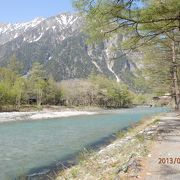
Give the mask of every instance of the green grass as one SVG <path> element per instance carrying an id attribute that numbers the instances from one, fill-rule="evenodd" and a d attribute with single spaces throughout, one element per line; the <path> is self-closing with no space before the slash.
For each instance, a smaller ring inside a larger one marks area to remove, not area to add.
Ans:
<path id="1" fill-rule="evenodd" d="M 145 138 L 143 134 L 138 134 L 134 137 L 141 143 L 144 143 L 145 142 Z"/>
<path id="2" fill-rule="evenodd" d="M 78 173 L 79 173 L 78 169 L 74 168 L 73 168 L 71 173 L 73 178 L 74 178 L 78 177 Z"/>
<path id="3" fill-rule="evenodd" d="M 125 137 L 125 136 L 127 132 L 128 131 L 123 130 L 121 131 L 120 131 L 115 134 L 117 138 L 121 138 Z"/>
<path id="4" fill-rule="evenodd" d="M 87 160 L 87 159 L 93 155 L 94 151 L 91 149 L 87 149 L 83 148 L 85 149 L 81 151 L 77 156 L 77 158 L 76 158 L 79 163 L 83 163 L 82 162 Z"/>
<path id="5" fill-rule="evenodd" d="M 150 124 L 156 124 L 160 122 L 160 119 L 156 119 Z"/>

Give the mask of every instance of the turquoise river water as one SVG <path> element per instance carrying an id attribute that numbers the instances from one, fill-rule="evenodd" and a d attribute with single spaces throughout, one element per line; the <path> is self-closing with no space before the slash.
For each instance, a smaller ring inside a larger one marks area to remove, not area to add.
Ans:
<path id="1" fill-rule="evenodd" d="M 129 126 L 147 116 L 153 115 L 158 113 L 167 111 L 167 108 L 134 108 L 130 109 L 126 109 L 110 111 L 105 112 L 101 114 L 94 115 L 78 116 L 62 118 L 39 120 L 27 121 L 23 121 L 0 123 L 0 180 L 13 179 L 21 174 L 27 174 L 31 172 L 36 169 L 47 166 L 51 164 L 55 164 L 62 159 L 81 150 L 85 147 L 99 141 L 104 138 L 109 136 L 118 131 Z"/>

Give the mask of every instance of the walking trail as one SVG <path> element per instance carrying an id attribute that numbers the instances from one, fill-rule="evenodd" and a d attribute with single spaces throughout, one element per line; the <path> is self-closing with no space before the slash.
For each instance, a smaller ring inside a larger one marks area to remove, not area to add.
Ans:
<path id="1" fill-rule="evenodd" d="M 170 113 L 165 116 L 161 117 L 160 120 L 157 131 L 158 133 L 155 141 L 151 148 L 150 152 L 148 156 L 145 160 L 142 161 L 142 167 L 143 169 L 139 177 L 139 179 L 148 180 L 180 180 L 180 113 Z"/>

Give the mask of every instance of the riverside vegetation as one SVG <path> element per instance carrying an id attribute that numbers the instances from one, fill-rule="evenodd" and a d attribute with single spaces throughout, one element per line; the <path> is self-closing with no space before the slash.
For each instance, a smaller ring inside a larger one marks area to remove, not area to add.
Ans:
<path id="1" fill-rule="evenodd" d="M 89 150 L 85 150 L 79 153 L 79 155 L 77 158 L 78 164 L 70 168 L 64 167 L 64 170 L 58 173 L 56 180 L 75 179 L 73 180 L 80 179 L 107 179 L 111 180 L 116 179 L 128 179 L 139 178 L 139 174 L 142 168 L 141 165 L 141 160 L 149 154 L 149 150 L 152 144 L 156 141 L 157 131 L 159 124 L 159 116 L 151 118 L 142 120 L 141 121 L 125 131 L 121 131 L 115 134 L 117 138 L 114 142 L 98 151 Z M 49 175 L 50 179 L 52 177 Z"/>
<path id="2" fill-rule="evenodd" d="M 5 67 L 0 67 L 0 110 L 3 111 L 15 110 L 19 110 L 23 107 L 29 105 L 41 108 L 41 105 L 56 105 L 77 106 L 96 106 L 110 108 L 128 107 L 132 105 L 133 101 L 133 93 L 128 90 L 127 86 L 122 83 L 118 83 L 105 77 L 101 75 L 91 75 L 86 79 L 70 80 L 59 82 L 61 83 L 55 81 L 52 76 L 47 76 L 42 65 L 38 63 L 34 63 L 28 74 L 23 76 L 21 73 L 23 67 L 16 58 L 12 58 L 9 64 Z"/>

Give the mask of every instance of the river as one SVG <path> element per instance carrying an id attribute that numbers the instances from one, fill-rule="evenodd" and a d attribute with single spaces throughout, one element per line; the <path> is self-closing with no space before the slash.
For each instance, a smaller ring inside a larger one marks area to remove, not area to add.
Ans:
<path id="1" fill-rule="evenodd" d="M 0 179 L 4 180 L 8 179 L 10 180 L 22 174 L 35 173 L 39 168 L 58 163 L 58 162 L 66 157 L 75 153 L 90 145 L 100 141 L 101 140 L 124 128 L 128 127 L 134 123 L 137 122 L 143 118 L 162 112 L 168 111 L 167 108 L 145 108 L 141 107 L 129 109 L 115 110 L 103 112 L 99 114 L 93 115 L 83 115 L 79 116 L 49 119 L 26 121 L 20 121 L 12 122 L 0 123 Z"/>

